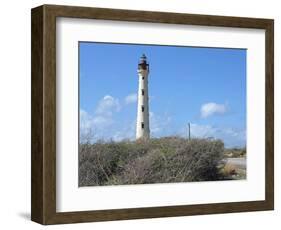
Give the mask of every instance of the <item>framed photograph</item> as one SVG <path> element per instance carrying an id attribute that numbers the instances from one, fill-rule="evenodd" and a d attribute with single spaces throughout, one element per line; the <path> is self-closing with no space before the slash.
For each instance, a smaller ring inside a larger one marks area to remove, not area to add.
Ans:
<path id="1" fill-rule="evenodd" d="M 32 187 L 31 219 L 42 224 L 53 224 L 163 217 L 236 212 L 267 210 L 273 210 L 274 206 L 274 51 L 273 19 L 263 19 L 125 10 L 49 5 L 44 5 L 32 9 Z"/>

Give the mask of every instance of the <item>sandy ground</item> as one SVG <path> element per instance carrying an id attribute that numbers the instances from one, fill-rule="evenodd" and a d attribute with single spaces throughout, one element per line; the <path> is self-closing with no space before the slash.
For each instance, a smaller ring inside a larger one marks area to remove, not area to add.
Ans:
<path id="1" fill-rule="evenodd" d="M 246 167 L 246 158 L 228 158 L 224 160 L 226 161 L 225 162 L 236 166 L 241 169 L 244 169 L 245 171 Z"/>

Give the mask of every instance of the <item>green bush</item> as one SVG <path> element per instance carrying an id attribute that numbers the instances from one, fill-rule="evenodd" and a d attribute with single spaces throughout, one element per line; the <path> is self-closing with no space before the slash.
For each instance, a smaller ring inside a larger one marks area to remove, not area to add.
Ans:
<path id="1" fill-rule="evenodd" d="M 79 186 L 107 185 L 118 184 L 134 184 L 157 183 L 182 182 L 218 180 L 223 179 L 219 172 L 218 165 L 222 162 L 224 150 L 224 146 L 223 142 L 219 140 L 201 139 L 194 139 L 189 141 L 185 139 L 177 137 L 153 139 L 144 142 L 138 141 L 131 142 L 127 141 L 117 143 L 113 142 L 107 143 L 81 144 L 79 148 Z"/>

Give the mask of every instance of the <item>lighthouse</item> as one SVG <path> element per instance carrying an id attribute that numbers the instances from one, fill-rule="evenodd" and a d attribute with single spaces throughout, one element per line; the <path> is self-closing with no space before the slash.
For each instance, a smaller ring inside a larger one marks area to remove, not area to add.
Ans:
<path id="1" fill-rule="evenodd" d="M 138 98 L 137 113 L 136 134 L 136 139 L 141 139 L 146 140 L 150 138 L 149 119 L 149 106 L 148 89 L 148 85 L 149 65 L 146 56 L 143 54 L 140 59 L 138 65 L 138 83 L 139 81 L 138 88 Z"/>

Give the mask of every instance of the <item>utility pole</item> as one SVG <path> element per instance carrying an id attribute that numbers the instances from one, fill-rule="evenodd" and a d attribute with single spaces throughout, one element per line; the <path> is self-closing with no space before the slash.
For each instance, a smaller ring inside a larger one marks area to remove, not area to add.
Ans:
<path id="1" fill-rule="evenodd" d="M 191 132 L 190 127 L 190 123 L 188 123 L 188 140 L 192 139 L 191 138 Z"/>

